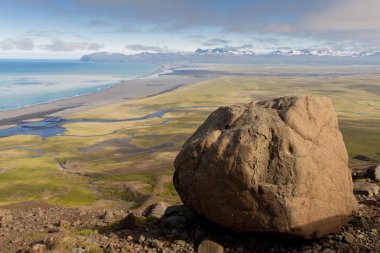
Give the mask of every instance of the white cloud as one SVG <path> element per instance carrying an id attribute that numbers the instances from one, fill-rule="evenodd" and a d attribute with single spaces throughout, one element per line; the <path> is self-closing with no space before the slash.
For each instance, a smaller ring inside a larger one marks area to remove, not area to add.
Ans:
<path id="1" fill-rule="evenodd" d="M 215 38 L 211 39 L 201 44 L 204 46 L 210 46 L 225 45 L 230 43 L 231 41 L 223 39 L 218 38 Z"/>
<path id="2" fill-rule="evenodd" d="M 134 51 L 146 51 L 160 53 L 166 52 L 170 52 L 169 48 L 165 47 L 153 46 L 148 46 L 140 44 L 133 44 L 131 45 L 126 45 L 125 48 Z"/>
<path id="3" fill-rule="evenodd" d="M 338 0 L 331 6 L 319 12 L 313 13 L 303 18 L 302 26 L 309 29 L 319 31 L 344 30 L 379 30 L 380 18 L 379 12 L 380 8 L 380 0 Z"/>
<path id="4" fill-rule="evenodd" d="M 307 37 L 326 41 L 329 43 L 335 43 L 336 45 L 344 43 L 352 44 L 356 44 L 358 48 L 364 47 L 367 48 L 379 48 L 380 38 L 380 16 L 378 11 L 380 8 L 380 0 L 337 0 L 331 2 L 327 7 L 314 10 L 308 10 L 295 21 L 286 23 L 272 23 L 263 27 L 262 32 L 277 33 Z"/>
<path id="5" fill-rule="evenodd" d="M 29 51 L 33 50 L 35 46 L 33 41 L 29 38 L 24 38 L 26 39 L 18 39 L 20 40 L 12 39 L 8 39 L 1 41 L 0 42 L 0 49 L 5 50 L 16 50 Z"/>
<path id="6" fill-rule="evenodd" d="M 54 40 L 56 41 L 53 41 L 49 44 L 43 45 L 42 48 L 46 50 L 60 52 L 70 52 L 78 50 L 98 51 L 104 47 L 103 45 L 97 43 L 77 42 L 73 42 L 58 40 Z"/>

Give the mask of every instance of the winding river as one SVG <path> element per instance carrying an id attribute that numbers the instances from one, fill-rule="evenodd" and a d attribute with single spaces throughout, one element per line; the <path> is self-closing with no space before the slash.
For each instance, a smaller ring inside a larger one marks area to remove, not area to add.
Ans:
<path id="1" fill-rule="evenodd" d="M 178 107 L 170 108 L 159 110 L 153 113 L 142 116 L 143 117 L 130 118 L 122 120 L 108 120 L 86 119 L 68 119 L 60 117 L 50 117 L 39 121 L 23 123 L 19 124 L 16 126 L 0 130 L 0 137 L 6 137 L 16 135 L 38 135 L 42 137 L 42 138 L 46 138 L 64 134 L 66 130 L 63 125 L 73 123 L 105 123 L 120 122 L 141 121 L 153 118 L 161 118 L 167 113 L 172 111 L 181 110 L 193 109 L 200 108 L 211 108 L 211 106 L 194 106 L 190 107 Z M 164 121 L 166 124 L 170 119 Z"/>

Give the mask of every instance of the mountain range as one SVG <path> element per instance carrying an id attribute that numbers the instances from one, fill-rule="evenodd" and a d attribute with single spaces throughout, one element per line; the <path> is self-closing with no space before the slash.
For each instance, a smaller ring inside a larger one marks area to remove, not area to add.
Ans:
<path id="1" fill-rule="evenodd" d="M 380 57 L 380 52 L 358 52 L 354 51 L 350 52 L 345 51 L 325 50 L 305 49 L 287 50 L 289 51 L 277 50 L 266 53 L 255 53 L 254 51 L 246 50 L 241 50 L 233 48 L 223 48 L 203 49 L 199 48 L 193 52 L 180 52 L 158 53 L 143 52 L 141 53 L 129 55 L 119 53 L 99 52 L 82 56 L 80 60 L 84 62 L 141 62 L 164 63 L 174 62 L 199 63 L 215 62 L 228 63 L 252 63 L 264 59 L 271 61 L 280 57 L 285 61 L 296 62 L 300 61 L 300 59 L 306 60 L 323 61 L 323 58 L 335 58 L 339 59 L 344 58 L 353 58 L 353 60 L 360 58 L 376 58 Z"/>

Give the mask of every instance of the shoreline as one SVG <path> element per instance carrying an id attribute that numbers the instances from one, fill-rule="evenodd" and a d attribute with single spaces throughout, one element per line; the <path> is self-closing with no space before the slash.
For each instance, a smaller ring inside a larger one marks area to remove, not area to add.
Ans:
<path id="1" fill-rule="evenodd" d="M 161 64 L 154 64 L 158 66 L 158 68 L 154 71 L 148 73 L 134 78 L 115 81 L 111 82 L 106 86 L 90 92 L 86 93 L 69 96 L 43 102 L 32 104 L 30 104 L 14 108 L 4 109 L 6 110 L 0 110 L 0 113 L 9 111 L 14 110 L 20 110 L 31 106 L 35 106 L 52 103 L 61 100 L 71 99 L 77 97 L 89 95 L 95 93 L 101 92 L 105 90 L 109 89 L 117 85 L 119 85 L 123 82 L 127 81 L 140 79 L 147 78 L 155 76 L 158 76 L 166 71 L 165 66 Z M 0 119 L 1 121 L 1 116 Z"/>
<path id="2" fill-rule="evenodd" d="M 53 101 L 2 111 L 0 111 L 0 126 L 13 125 L 33 118 L 58 117 L 96 107 L 100 107 L 119 102 L 126 99 L 135 99 L 154 96 L 174 90 L 184 85 L 197 82 L 211 78 L 211 76 L 207 77 L 201 77 L 193 75 L 178 75 L 174 74 L 174 70 L 179 66 L 172 66 L 158 65 L 161 67 L 153 72 L 134 79 L 121 81 L 108 88 L 91 93 L 60 99 Z"/>

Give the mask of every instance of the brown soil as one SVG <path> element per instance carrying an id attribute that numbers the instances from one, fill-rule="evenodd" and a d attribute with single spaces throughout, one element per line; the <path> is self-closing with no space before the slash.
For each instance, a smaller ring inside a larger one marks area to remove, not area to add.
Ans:
<path id="1" fill-rule="evenodd" d="M 65 208 L 32 202 L 0 207 L 0 242 L 1 252 L 195 252 L 200 242 L 206 238 L 211 239 L 219 244 L 227 252 L 360 252 L 380 252 L 380 193 L 376 197 L 356 196 L 359 203 L 359 209 L 352 217 L 351 221 L 337 233 L 328 235 L 320 239 L 307 241 L 292 239 L 286 239 L 273 235 L 243 234 L 236 234 L 212 224 L 193 214 L 187 216 L 187 220 L 178 219 L 173 223 L 168 225 L 162 220 L 147 219 L 141 216 L 141 212 L 137 212 L 134 217 L 136 226 L 127 226 L 124 219 L 130 212 L 128 207 L 122 207 L 115 202 L 103 201 L 86 208 Z M 166 178 L 161 178 L 162 182 L 166 182 Z"/>

